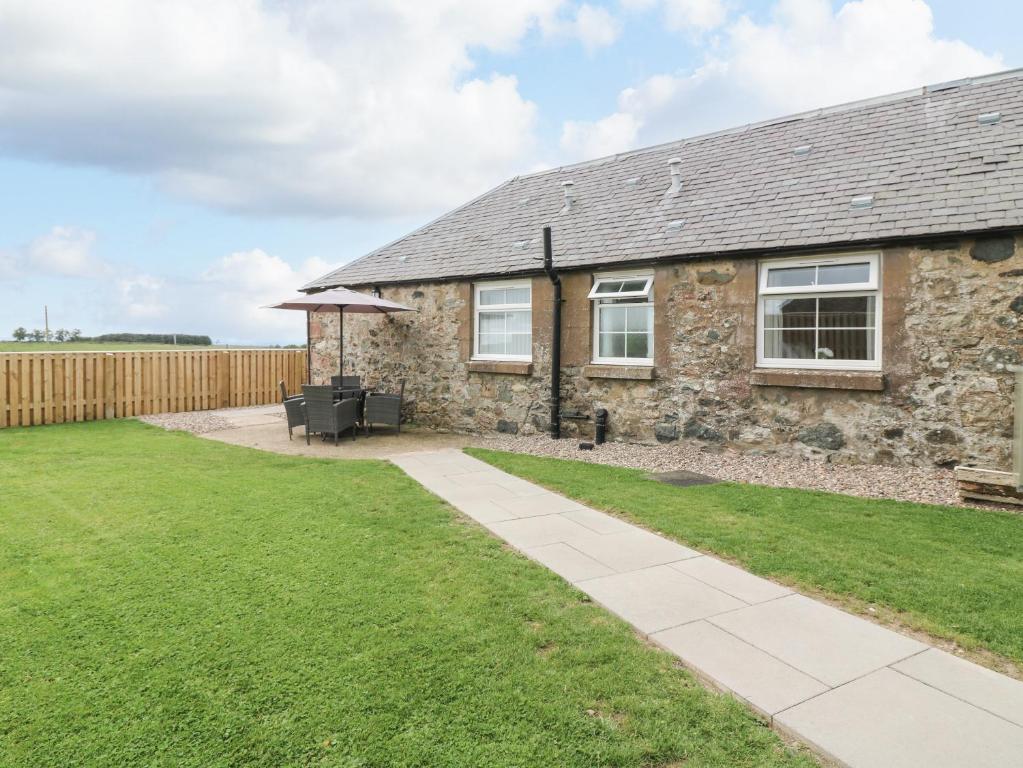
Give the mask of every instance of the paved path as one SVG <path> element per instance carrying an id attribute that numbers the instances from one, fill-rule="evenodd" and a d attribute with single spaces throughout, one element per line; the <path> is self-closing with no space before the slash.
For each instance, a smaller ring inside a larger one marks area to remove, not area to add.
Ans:
<path id="1" fill-rule="evenodd" d="M 659 645 L 678 656 L 702 679 L 743 699 L 776 726 L 843 766 L 968 768 L 1023 766 L 1023 684 L 860 618 L 851 615 L 508 474 L 455 450 L 398 455 L 390 459 L 416 480 L 534 560 L 550 568 Z"/>

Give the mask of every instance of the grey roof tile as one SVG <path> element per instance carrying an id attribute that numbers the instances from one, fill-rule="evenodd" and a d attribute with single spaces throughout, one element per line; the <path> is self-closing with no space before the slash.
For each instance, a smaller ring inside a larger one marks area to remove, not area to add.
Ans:
<path id="1" fill-rule="evenodd" d="M 611 264 L 794 247 L 840 245 L 886 237 L 968 233 L 995 227 L 1023 227 L 1023 72 L 1017 71 L 967 80 L 944 90 L 924 90 L 808 113 L 514 178 L 410 234 L 310 283 L 305 289 L 538 271 L 541 254 L 540 228 L 549 224 L 554 230 L 555 263 L 562 269 Z M 678 194 L 669 195 L 668 158 L 682 157 L 683 184 Z M 573 180 L 575 204 L 563 214 L 562 181 Z M 1002 120 L 990 126 L 977 123 L 978 114 L 1001 111 Z M 851 198 L 873 193 L 871 208 L 851 209 Z M 794 156 L 792 150 L 801 144 L 813 147 L 807 155 Z M 669 231 L 669 222 L 684 220 L 681 230 Z"/>

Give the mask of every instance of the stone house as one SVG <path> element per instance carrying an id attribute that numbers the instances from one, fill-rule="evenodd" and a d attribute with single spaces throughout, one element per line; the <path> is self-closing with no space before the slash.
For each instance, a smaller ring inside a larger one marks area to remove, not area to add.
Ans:
<path id="1" fill-rule="evenodd" d="M 818 456 L 834 461 L 943 465 L 965 462 L 1007 467 L 1010 461 L 1013 379 L 1007 368 L 1022 361 L 1023 343 L 1023 71 L 1013 71 L 802 114 L 515 178 L 419 229 L 309 284 L 306 292 L 337 286 L 375 292 L 420 310 L 384 318 L 352 316 L 344 322 L 346 369 L 374 384 L 406 379 L 409 412 L 419 424 L 451 430 L 532 433 L 549 429 L 553 287 L 543 269 L 542 228 L 553 229 L 553 265 L 561 280 L 561 432 L 590 437 L 596 408 L 609 411 L 609 440 L 685 441 Z M 337 316 L 317 315 L 311 325 L 314 380 L 324 380 L 337 366 Z"/>

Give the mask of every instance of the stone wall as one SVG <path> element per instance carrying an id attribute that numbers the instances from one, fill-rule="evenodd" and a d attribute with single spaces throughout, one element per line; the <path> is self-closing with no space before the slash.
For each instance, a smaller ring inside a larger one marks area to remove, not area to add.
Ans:
<path id="1" fill-rule="evenodd" d="M 591 436 L 593 409 L 608 408 L 610 439 L 651 442 L 689 440 L 711 447 L 730 445 L 758 451 L 798 454 L 834 461 L 946 465 L 963 462 L 1006 468 L 1010 462 L 1013 378 L 1006 368 L 1023 357 L 1023 244 L 1008 237 L 884 249 L 882 261 L 883 373 L 755 371 L 756 267 L 755 260 L 682 262 L 658 266 L 655 271 L 655 349 L 653 370 L 591 365 L 592 314 L 589 300 L 590 273 L 564 273 L 562 403 L 565 414 L 562 431 L 569 436 Z M 409 417 L 422 425 L 440 429 L 532 433 L 548 428 L 551 286 L 545 277 L 533 278 L 533 364 L 496 365 L 471 362 L 471 286 L 467 283 L 437 283 L 383 287 L 383 297 L 418 308 L 418 313 L 345 316 L 346 373 L 360 373 L 369 385 L 386 389 L 406 378 Z M 337 315 L 319 315 L 314 318 L 314 380 L 321 381 L 337 370 Z"/>

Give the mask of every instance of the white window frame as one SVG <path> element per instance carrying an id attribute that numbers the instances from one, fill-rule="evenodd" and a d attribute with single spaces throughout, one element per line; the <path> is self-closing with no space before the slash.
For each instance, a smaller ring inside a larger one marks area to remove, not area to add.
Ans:
<path id="1" fill-rule="evenodd" d="M 473 360 L 532 362 L 532 284 L 530 280 L 512 280 L 510 281 L 495 281 L 475 283 L 473 288 Z M 525 355 L 514 355 L 510 354 L 498 355 L 480 353 L 479 349 L 480 333 L 480 324 L 479 320 L 481 312 L 523 311 L 529 311 L 530 321 L 530 353 Z M 513 304 L 490 304 L 482 306 L 480 300 L 480 292 L 485 289 L 524 288 L 529 291 L 529 302 Z"/>
<path id="2" fill-rule="evenodd" d="M 654 362 L 652 355 L 654 344 L 654 328 L 652 319 L 649 334 L 651 356 L 643 358 L 600 357 L 599 352 L 600 313 L 603 307 L 617 306 L 613 304 L 601 304 L 601 300 L 647 298 L 646 302 L 631 303 L 627 306 L 654 308 L 654 295 L 653 276 L 650 272 L 628 273 L 599 274 L 594 276 L 594 283 L 588 296 L 592 305 L 592 364 L 631 366 L 652 366 Z M 600 283 L 624 280 L 645 280 L 645 290 L 624 292 L 617 294 L 595 294 Z"/>
<path id="3" fill-rule="evenodd" d="M 757 305 L 756 365 L 762 368 L 796 368 L 834 370 L 882 370 L 882 325 L 883 311 L 880 272 L 881 254 L 876 252 L 862 252 L 825 257 L 808 257 L 765 260 L 759 263 L 759 275 Z M 779 296 L 874 296 L 874 345 L 875 359 L 870 361 L 814 359 L 768 358 L 764 356 L 765 318 L 765 299 Z M 869 264 L 869 276 L 866 282 L 854 284 L 799 286 L 793 287 L 767 287 L 768 276 L 771 269 L 780 268 L 822 266 L 865 262 Z"/>

